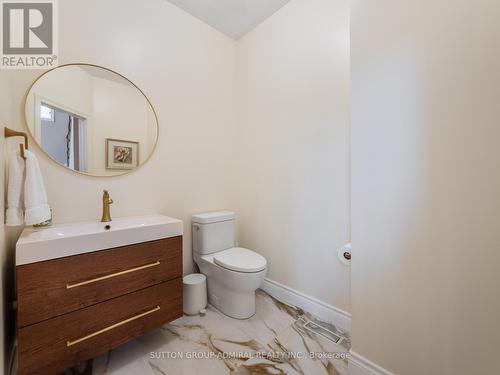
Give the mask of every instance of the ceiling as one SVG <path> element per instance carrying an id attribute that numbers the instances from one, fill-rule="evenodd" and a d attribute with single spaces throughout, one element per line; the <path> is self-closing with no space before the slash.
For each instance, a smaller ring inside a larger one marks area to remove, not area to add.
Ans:
<path id="1" fill-rule="evenodd" d="M 222 32 L 234 39 L 237 40 L 273 14 L 291 0 L 167 0 L 170 2 Z"/>

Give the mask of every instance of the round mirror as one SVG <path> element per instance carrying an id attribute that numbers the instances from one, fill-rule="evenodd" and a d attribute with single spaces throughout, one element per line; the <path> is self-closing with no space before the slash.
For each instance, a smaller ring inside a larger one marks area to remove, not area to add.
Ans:
<path id="1" fill-rule="evenodd" d="M 30 133 L 39 146 L 56 162 L 74 171 L 95 176 L 110 176 L 123 174 L 135 169 L 144 164 L 153 153 L 158 137 L 158 126 L 156 114 L 150 102 L 138 87 L 121 75 L 108 69 L 88 64 L 71 64 L 58 67 L 45 73 L 34 82 L 27 96 L 25 106 L 26 121 Z"/>

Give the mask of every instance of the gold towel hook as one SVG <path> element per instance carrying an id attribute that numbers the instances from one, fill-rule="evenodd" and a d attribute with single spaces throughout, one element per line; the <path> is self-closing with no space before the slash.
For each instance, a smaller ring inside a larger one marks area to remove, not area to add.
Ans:
<path id="1" fill-rule="evenodd" d="M 16 131 L 7 127 L 4 127 L 4 134 L 5 138 L 14 137 L 24 137 L 24 144 L 20 144 L 20 153 L 23 158 L 25 158 L 25 154 L 24 152 L 25 148 L 27 151 L 28 147 L 28 138 L 27 133 L 18 131 Z"/>

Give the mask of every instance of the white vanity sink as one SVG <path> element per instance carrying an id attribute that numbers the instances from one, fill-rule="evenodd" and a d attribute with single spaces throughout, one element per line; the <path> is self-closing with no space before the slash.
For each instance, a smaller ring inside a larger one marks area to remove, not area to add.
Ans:
<path id="1" fill-rule="evenodd" d="M 136 216 L 135 217 L 117 218 L 108 223 L 94 222 L 86 222 L 57 225 L 47 228 L 25 228 L 16 245 L 16 265 L 26 264 L 85 253 L 100 250 L 172 237 L 183 235 L 183 224 L 181 220 L 176 219 L 161 215 Z M 110 228 L 106 229 L 107 224 Z"/>

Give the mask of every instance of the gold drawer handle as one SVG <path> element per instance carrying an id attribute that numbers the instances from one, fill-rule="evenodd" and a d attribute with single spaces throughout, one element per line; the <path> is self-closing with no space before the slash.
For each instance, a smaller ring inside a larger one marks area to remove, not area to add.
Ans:
<path id="1" fill-rule="evenodd" d="M 96 278 L 85 281 L 72 284 L 67 284 L 65 289 L 69 289 L 89 284 L 93 283 L 118 276 L 141 270 L 160 265 L 160 261 L 156 261 L 156 262 L 137 267 L 126 270 L 111 274 Z"/>
<path id="2" fill-rule="evenodd" d="M 128 323 L 140 318 L 148 315 L 160 310 L 160 306 L 156 306 L 155 308 L 127 319 L 114 324 L 100 330 L 78 339 L 71 341 L 66 342 L 67 347 L 69 347 L 96 336 Z"/>

